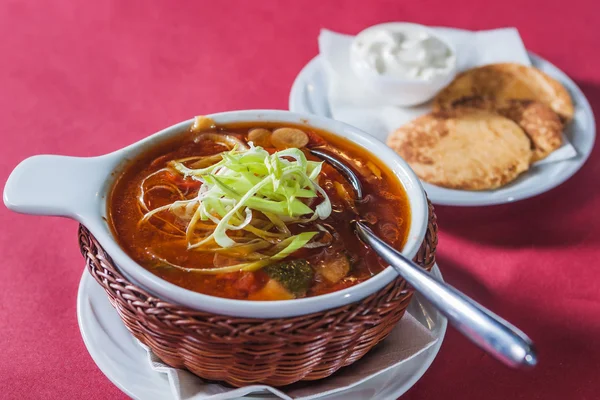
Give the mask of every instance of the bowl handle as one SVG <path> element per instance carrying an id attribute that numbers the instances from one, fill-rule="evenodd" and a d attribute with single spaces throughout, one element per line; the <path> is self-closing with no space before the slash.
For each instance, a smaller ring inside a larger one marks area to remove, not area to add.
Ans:
<path id="1" fill-rule="evenodd" d="M 64 216 L 84 222 L 86 217 L 103 215 L 104 211 L 99 208 L 103 200 L 104 186 L 114 167 L 112 155 L 88 158 L 84 158 L 49 155 L 37 155 L 23 161 L 13 170 L 6 183 L 3 196 L 4 204 L 11 210 L 26 214 L 56 216 Z"/>

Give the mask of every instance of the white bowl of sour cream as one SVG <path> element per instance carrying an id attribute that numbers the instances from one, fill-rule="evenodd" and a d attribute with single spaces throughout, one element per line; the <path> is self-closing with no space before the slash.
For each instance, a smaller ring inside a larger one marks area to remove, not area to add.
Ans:
<path id="1" fill-rule="evenodd" d="M 393 22 L 376 25 L 363 30 L 355 37 L 350 50 L 350 58 L 351 68 L 367 87 L 385 101 L 398 106 L 410 106 L 420 104 L 429 100 L 453 79 L 456 73 L 456 52 L 450 44 L 426 26 L 412 23 Z"/>

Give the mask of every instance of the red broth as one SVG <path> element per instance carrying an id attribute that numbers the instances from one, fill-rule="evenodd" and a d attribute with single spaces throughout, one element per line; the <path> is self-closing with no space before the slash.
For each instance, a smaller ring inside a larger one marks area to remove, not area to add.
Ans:
<path id="1" fill-rule="evenodd" d="M 187 200 L 195 197 L 202 183 L 168 171 L 156 172 L 166 167 L 169 160 L 217 154 L 228 149 L 211 140 L 196 140 L 201 133 L 189 132 L 155 146 L 131 162 L 118 179 L 110 196 L 108 210 L 113 231 L 120 245 L 134 260 L 154 274 L 180 287 L 209 295 L 233 299 L 276 300 L 315 296 L 347 288 L 366 280 L 383 270 L 386 265 L 372 250 L 358 239 L 351 227 L 351 221 L 356 218 L 352 205 L 358 213 L 372 223 L 373 230 L 395 248 L 400 249 L 405 243 L 410 223 L 410 212 L 407 196 L 401 184 L 388 167 L 371 154 L 349 141 L 335 136 L 327 132 L 303 125 L 252 122 L 219 126 L 215 133 L 247 141 L 249 131 L 256 127 L 272 131 L 281 127 L 296 127 L 308 135 L 307 148 L 316 147 L 336 155 L 354 170 L 361 180 L 365 197 L 363 202 L 353 202 L 354 193 L 350 185 L 339 172 L 325 162 L 318 182 L 330 198 L 333 210 L 328 219 L 290 226 L 293 235 L 304 231 L 315 231 L 315 223 L 328 231 L 319 234 L 327 245 L 316 248 L 301 248 L 278 263 L 288 268 L 287 263 L 295 260 L 305 266 L 310 276 L 306 289 L 299 292 L 289 290 L 281 291 L 281 284 L 274 291 L 269 283 L 274 279 L 271 269 L 259 269 L 251 272 L 237 271 L 218 274 L 197 273 L 199 269 L 213 268 L 227 259 L 213 252 L 190 250 L 180 236 L 184 228 L 157 218 L 150 218 L 149 223 L 139 224 L 144 214 L 139 202 L 142 180 L 152 174 L 152 190 L 145 193 L 144 200 L 150 209 L 174 202 L 181 193 Z M 314 161 L 320 160 L 304 149 L 307 159 Z M 275 148 L 264 146 L 271 153 L 276 152 Z M 188 269 L 174 268 L 171 264 Z M 175 196 L 173 186 L 179 190 Z"/>

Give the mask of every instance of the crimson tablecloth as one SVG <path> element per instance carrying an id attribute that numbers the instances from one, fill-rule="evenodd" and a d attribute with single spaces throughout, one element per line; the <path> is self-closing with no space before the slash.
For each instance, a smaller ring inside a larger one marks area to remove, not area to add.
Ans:
<path id="1" fill-rule="evenodd" d="M 322 27 L 352 34 L 371 24 L 393 20 L 476 29 L 517 26 L 528 48 L 555 63 L 578 83 L 596 111 L 600 114 L 600 17 L 595 0 L 571 0 L 562 2 L 506 0 L 500 2 L 431 0 L 407 1 L 236 1 L 182 2 L 160 1 L 5 1 L 0 2 L 0 181 L 4 182 L 12 168 L 25 157 L 43 152 L 83 156 L 100 155 L 133 142 L 158 129 L 200 113 L 249 108 L 287 108 L 288 92 L 296 74 L 317 52 L 317 34 Z M 562 186 L 538 197 L 514 204 L 483 208 L 438 208 L 441 230 L 438 262 L 447 280 L 519 326 L 535 340 L 540 350 L 540 366 L 532 372 L 516 372 L 499 365 L 451 329 L 433 366 L 405 397 L 409 399 L 600 399 L 600 195 L 600 153 L 597 146 L 583 169 Z M 109 399 L 126 397 L 96 368 L 84 346 L 77 327 L 75 301 L 83 263 L 76 244 L 76 223 L 68 220 L 17 215 L 0 206 L 0 397 L 10 399 Z"/>

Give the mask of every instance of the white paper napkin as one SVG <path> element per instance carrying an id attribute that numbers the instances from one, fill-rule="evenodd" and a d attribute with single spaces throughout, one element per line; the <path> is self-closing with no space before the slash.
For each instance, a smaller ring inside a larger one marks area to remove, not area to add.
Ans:
<path id="1" fill-rule="evenodd" d="M 235 389 L 215 383 L 207 383 L 189 372 L 169 367 L 156 357 L 148 347 L 138 342 L 148 353 L 148 358 L 151 368 L 159 375 L 165 375 L 168 380 L 174 399 L 181 400 L 222 400 L 235 399 L 251 393 L 271 393 L 282 399 L 289 400 L 308 400 L 348 389 L 401 364 L 421 353 L 433 345 L 437 340 L 427 328 L 422 325 L 411 315 L 407 312 L 390 334 L 383 342 L 379 344 L 360 360 L 350 366 L 341 369 L 331 377 L 317 381 L 313 381 L 308 384 L 299 383 L 280 389 L 264 385 L 254 385 Z"/>
<path id="2" fill-rule="evenodd" d="M 323 29 L 319 37 L 319 45 L 320 55 L 324 63 L 328 82 L 328 100 L 333 118 L 357 127 L 369 133 L 384 142 L 389 134 L 416 117 L 431 111 L 431 103 L 413 107 L 401 107 L 388 105 L 364 86 L 359 78 L 355 76 L 350 66 L 350 47 L 354 36 L 342 34 Z M 516 28 L 508 28 L 474 32 L 449 28 L 433 28 L 436 32 L 455 46 L 459 71 L 486 64 L 504 62 L 512 62 L 531 65 L 527 52 Z M 533 165 L 538 165 L 570 159 L 578 154 L 563 133 L 563 145 L 543 160 L 537 162 Z"/>

